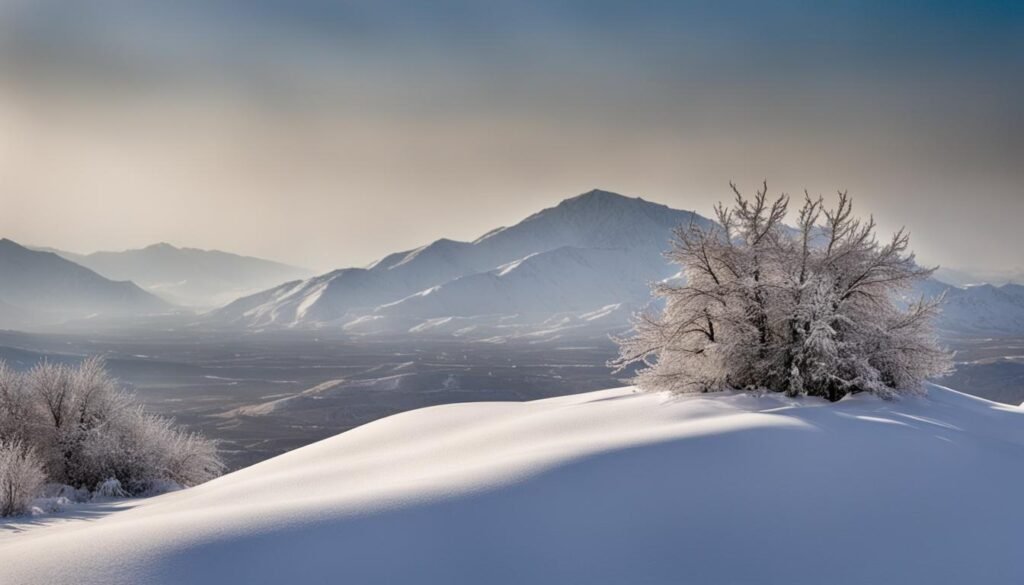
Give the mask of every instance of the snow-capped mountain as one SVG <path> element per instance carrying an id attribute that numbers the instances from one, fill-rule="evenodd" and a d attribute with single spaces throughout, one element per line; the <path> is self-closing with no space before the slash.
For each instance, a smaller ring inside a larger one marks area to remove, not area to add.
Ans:
<path id="1" fill-rule="evenodd" d="M 145 248 L 115 252 L 103 251 L 85 255 L 56 250 L 49 250 L 112 280 L 131 280 L 143 288 L 176 304 L 197 307 L 216 307 L 244 295 L 259 291 L 286 281 L 311 277 L 313 273 L 306 269 L 253 257 L 243 256 L 220 251 L 178 247 L 165 243 L 158 243 Z"/>
<path id="2" fill-rule="evenodd" d="M 354 334 L 399 333 L 461 335 L 479 338 L 518 336 L 540 333 L 558 335 L 569 332 L 608 333 L 627 327 L 629 315 L 650 301 L 649 283 L 671 277 L 679 271 L 664 258 L 674 228 L 694 222 L 705 227 L 713 222 L 694 213 L 596 189 L 539 212 L 510 227 L 498 228 L 469 243 L 443 239 L 418 249 L 391 254 L 365 268 L 345 268 L 305 280 L 292 281 L 240 299 L 207 315 L 204 324 L 256 327 L 337 327 Z M 937 323 L 941 330 L 954 333 L 1024 333 L 1024 288 L 1017 285 L 955 287 L 933 279 L 921 284 L 911 295 L 946 296 L 943 312 Z"/>
<path id="3" fill-rule="evenodd" d="M 119 282 L 107 279 L 86 268 L 52 253 L 27 248 L 7 239 L 1 239 L 0 244 L 0 326 L 11 327 L 56 323 L 63 321 L 94 316 L 121 316 L 154 313 L 168 310 L 170 305 L 128 281 Z"/>
<path id="4" fill-rule="evenodd" d="M 0 532 L 0 581 L 68 585 L 221 585 L 228 583 L 494 584 L 843 583 L 1007 584 L 1024 582 L 1019 544 L 1024 540 L 1024 507 L 1007 502 L 1024 488 L 1024 411 L 931 385 L 926 396 L 887 401 L 863 393 L 832 404 L 813 398 L 790 399 L 780 395 L 712 394 L 673 396 L 621 388 L 536 401 L 447 404 L 391 416 L 188 489 L 145 500 L 86 504 L 62 518 L 33 518 Z"/>
<path id="5" fill-rule="evenodd" d="M 512 226 L 494 229 L 471 243 L 442 239 L 416 250 L 391 254 L 365 268 L 345 268 L 303 281 L 291 282 L 238 300 L 209 314 L 209 322 L 257 327 L 292 326 L 357 325 L 373 320 L 377 330 L 407 331 L 428 320 L 500 314 L 520 319 L 542 317 L 567 312 L 594 311 L 610 304 L 642 305 L 647 299 L 649 281 L 665 278 L 673 273 L 662 254 L 667 249 L 673 228 L 693 222 L 707 226 L 710 221 L 694 213 L 595 189 L 541 211 Z"/>

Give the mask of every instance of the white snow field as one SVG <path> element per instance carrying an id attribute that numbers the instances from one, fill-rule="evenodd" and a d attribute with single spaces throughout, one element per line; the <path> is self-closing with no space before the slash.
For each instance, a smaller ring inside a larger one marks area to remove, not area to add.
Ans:
<path id="1" fill-rule="evenodd" d="M 1024 505 L 1024 411 L 931 385 L 927 396 L 888 402 L 861 394 L 831 405 L 818 400 L 735 394 L 680 397 L 638 393 L 626 388 L 525 403 L 475 403 L 439 406 L 392 416 L 185 491 L 160 496 L 95 520 L 66 521 L 5 537 L 0 543 L 0 581 L 4 584 L 64 584 L 387 583 L 446 584 L 891 583 L 1024 584 Z"/>

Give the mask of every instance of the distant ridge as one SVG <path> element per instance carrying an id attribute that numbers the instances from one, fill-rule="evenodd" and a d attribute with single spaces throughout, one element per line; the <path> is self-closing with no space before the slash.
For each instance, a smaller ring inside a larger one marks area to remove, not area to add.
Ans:
<path id="1" fill-rule="evenodd" d="M 147 290 L 179 305 L 208 308 L 221 305 L 242 295 L 249 294 L 286 281 L 311 277 L 314 273 L 306 269 L 277 262 L 219 251 L 174 246 L 161 241 L 143 248 L 117 252 L 103 251 L 82 255 L 57 250 L 53 252 L 111 279 L 120 280 L 131 280 Z"/>
<path id="2" fill-rule="evenodd" d="M 0 239 L 0 326 L 17 327 L 99 316 L 116 316 L 137 315 L 162 312 L 172 308 L 169 304 L 128 281 L 113 281 L 54 253 L 30 249 L 8 239 Z"/>

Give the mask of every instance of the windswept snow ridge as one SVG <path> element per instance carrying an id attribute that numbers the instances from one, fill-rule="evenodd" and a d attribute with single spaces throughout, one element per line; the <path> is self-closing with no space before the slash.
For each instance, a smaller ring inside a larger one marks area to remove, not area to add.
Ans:
<path id="1" fill-rule="evenodd" d="M 637 393 L 627 388 L 525 403 L 477 403 L 441 406 L 395 415 L 185 491 L 161 496 L 95 521 L 69 521 L 0 540 L 0 574 L 5 584 L 338 583 L 831 583 L 1024 583 L 1019 543 L 1024 542 L 1024 508 L 1013 502 L 1024 487 L 1024 409 L 996 404 L 932 385 L 927 396 L 887 402 L 861 394 L 837 403 L 735 394 L 677 397 Z"/>

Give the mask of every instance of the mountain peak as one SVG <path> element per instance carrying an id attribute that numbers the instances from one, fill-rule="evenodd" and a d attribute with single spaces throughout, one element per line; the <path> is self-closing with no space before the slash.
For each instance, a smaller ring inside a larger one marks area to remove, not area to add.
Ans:
<path id="1" fill-rule="evenodd" d="M 593 189 L 579 195 L 563 200 L 553 208 L 562 211 L 593 213 L 603 215 L 630 210 L 641 213 L 652 213 L 659 214 L 671 210 L 665 205 L 648 201 L 638 197 L 630 197 L 615 192 L 599 189 Z"/>
<path id="2" fill-rule="evenodd" d="M 630 198 L 620 194 L 598 188 L 594 188 L 579 196 L 608 196 L 623 197 Z"/>
<path id="3" fill-rule="evenodd" d="M 8 255 L 21 255 L 37 253 L 48 254 L 48 251 L 40 250 L 36 250 L 22 245 L 8 238 L 0 238 L 0 249 L 3 249 Z"/>
<path id="4" fill-rule="evenodd" d="M 642 201 L 642 199 L 629 197 L 613 192 L 595 188 L 581 194 L 562 201 L 560 205 L 565 204 L 598 202 L 629 201 Z"/>
<path id="5" fill-rule="evenodd" d="M 179 249 L 175 246 L 166 242 L 157 242 L 159 243 L 152 244 L 146 247 L 145 250 L 160 251 L 171 251 Z"/>

